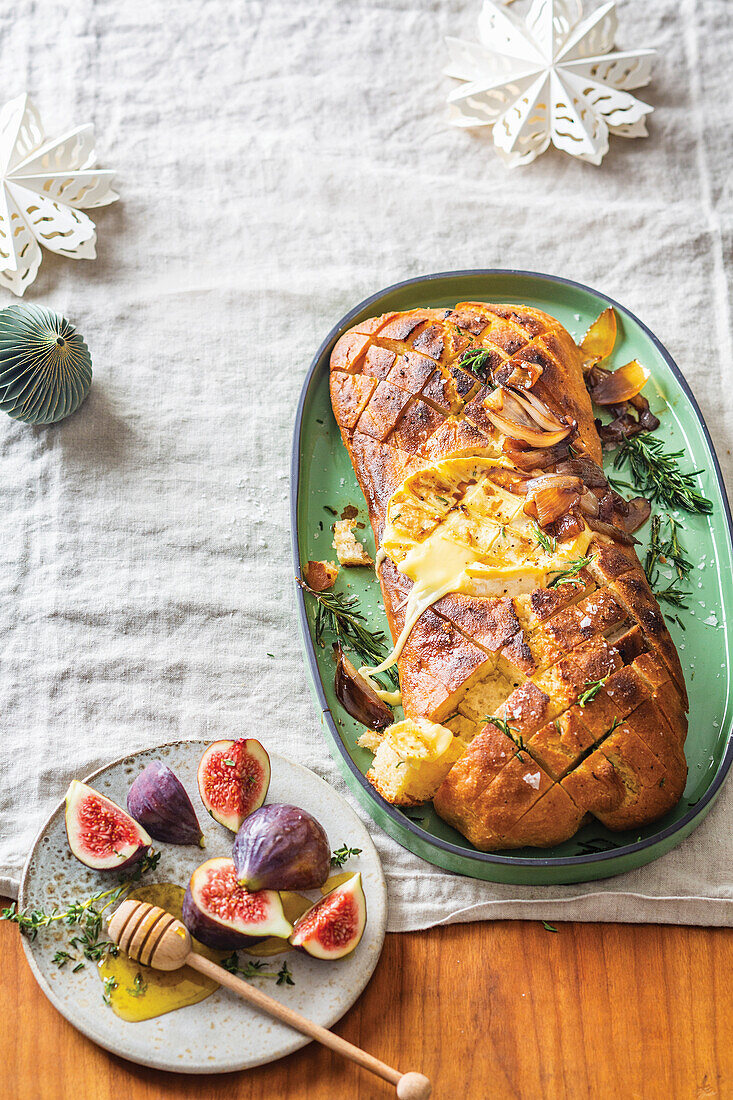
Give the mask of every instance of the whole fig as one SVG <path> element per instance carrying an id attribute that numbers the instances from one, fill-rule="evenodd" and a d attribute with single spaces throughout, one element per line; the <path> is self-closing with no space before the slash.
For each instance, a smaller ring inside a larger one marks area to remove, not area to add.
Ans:
<path id="1" fill-rule="evenodd" d="M 192 804 L 181 782 L 169 766 L 158 760 L 149 763 L 133 782 L 127 796 L 128 811 L 155 839 L 174 844 L 197 844 L 203 846 L 203 835 Z"/>
<path id="2" fill-rule="evenodd" d="M 238 882 L 248 890 L 257 891 L 262 889 L 283 890 L 313 889 L 321 886 L 327 879 L 330 868 L 331 852 L 325 831 L 316 819 L 303 809 L 287 804 L 270 804 L 260 808 L 247 817 L 237 833 L 232 854 Z"/>

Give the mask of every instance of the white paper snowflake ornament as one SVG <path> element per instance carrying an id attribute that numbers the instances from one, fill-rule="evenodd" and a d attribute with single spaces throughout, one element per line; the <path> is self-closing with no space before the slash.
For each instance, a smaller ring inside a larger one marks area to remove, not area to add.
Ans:
<path id="1" fill-rule="evenodd" d="M 5 104 L 0 113 L 0 284 L 20 296 L 35 279 L 42 257 L 40 245 L 60 255 L 76 259 L 95 259 L 96 230 L 93 222 L 80 209 L 107 205 L 119 197 L 110 187 L 114 172 L 92 168 L 95 158 L 93 128 L 90 124 L 78 127 L 56 139 L 46 140 L 37 110 L 24 93 Z"/>
<path id="2" fill-rule="evenodd" d="M 452 61 L 444 72 L 464 82 L 448 96 L 453 124 L 462 127 L 491 126 L 496 150 L 509 168 L 529 163 L 552 145 L 584 161 L 599 165 L 609 146 L 609 132 L 624 137 L 647 136 L 645 118 L 654 108 L 630 95 L 628 90 L 646 85 L 651 77 L 652 49 L 612 52 L 617 26 L 615 2 L 607 2 L 584 19 L 581 0 L 533 0 L 525 18 L 492 0 L 485 0 L 479 19 L 479 41 L 474 43 L 448 37 L 446 41 Z"/>

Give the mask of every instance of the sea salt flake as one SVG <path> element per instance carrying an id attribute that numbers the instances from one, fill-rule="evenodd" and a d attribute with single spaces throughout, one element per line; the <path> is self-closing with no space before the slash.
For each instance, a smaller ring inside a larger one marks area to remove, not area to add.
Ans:
<path id="1" fill-rule="evenodd" d="M 523 778 L 525 783 L 526 783 L 534 789 L 536 790 L 540 787 L 541 774 L 542 773 L 538 772 L 534 774 L 526 774 Z"/>

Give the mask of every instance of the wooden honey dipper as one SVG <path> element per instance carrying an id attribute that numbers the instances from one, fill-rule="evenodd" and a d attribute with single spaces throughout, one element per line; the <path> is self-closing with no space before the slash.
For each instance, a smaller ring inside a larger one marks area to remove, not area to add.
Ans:
<path id="1" fill-rule="evenodd" d="M 371 1055 L 277 1001 L 193 950 L 190 933 L 182 923 L 160 907 L 128 898 L 122 902 L 111 917 L 108 926 L 109 936 L 131 959 L 160 970 L 171 971 L 187 965 L 228 988 L 253 1006 L 317 1041 L 396 1086 L 398 1100 L 428 1100 L 432 1091 L 429 1079 L 421 1074 L 413 1072 L 402 1074 Z"/>

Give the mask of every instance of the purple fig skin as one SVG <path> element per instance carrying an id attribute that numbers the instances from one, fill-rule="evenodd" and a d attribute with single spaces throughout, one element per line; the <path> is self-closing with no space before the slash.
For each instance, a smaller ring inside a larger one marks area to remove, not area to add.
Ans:
<path id="1" fill-rule="evenodd" d="M 192 804 L 182 784 L 173 771 L 163 762 L 156 760 L 149 763 L 132 783 L 127 798 L 127 807 L 131 816 L 137 821 L 157 840 L 178 845 L 203 845 L 203 835 Z"/>
<path id="2" fill-rule="evenodd" d="M 196 904 L 189 885 L 186 890 L 182 905 L 182 921 L 192 936 L 207 946 L 217 950 L 235 950 L 259 943 L 266 937 L 254 937 L 238 933 L 221 925 L 215 918 L 211 917 Z"/>
<path id="3" fill-rule="evenodd" d="M 246 818 L 235 838 L 232 855 L 238 882 L 251 892 L 263 889 L 298 891 L 319 888 L 326 880 L 330 872 L 331 852 L 327 836 L 319 822 L 303 809 L 287 804 L 269 804 L 255 811 Z"/>

